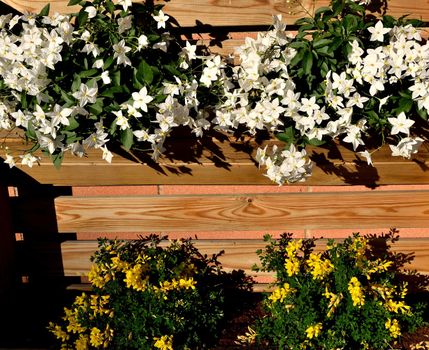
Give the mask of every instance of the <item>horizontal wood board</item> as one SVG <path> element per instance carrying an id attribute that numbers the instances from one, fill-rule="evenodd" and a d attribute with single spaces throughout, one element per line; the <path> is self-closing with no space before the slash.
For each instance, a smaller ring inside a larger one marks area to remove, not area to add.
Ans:
<path id="1" fill-rule="evenodd" d="M 328 0 L 215 0 L 172 0 L 166 3 L 165 12 L 177 19 L 181 26 L 195 26 L 197 20 L 203 23 L 215 26 L 268 25 L 272 23 L 272 15 L 282 14 L 287 24 L 293 24 L 297 18 L 306 17 L 306 11 L 312 13 L 314 9 L 329 4 Z M 429 21 L 429 0 L 389 0 L 382 10 L 389 14 L 398 17 L 408 13 L 411 17 L 421 19 L 425 21 Z M 26 11 L 38 13 L 49 2 L 45 0 L 1 0 L 6 4 L 22 12 Z M 70 13 L 77 10 L 77 7 L 67 7 L 68 0 L 51 0 L 51 12 Z M 156 2 L 163 3 L 161 0 Z"/>
<path id="2" fill-rule="evenodd" d="M 226 271 L 230 271 L 236 269 L 242 269 L 249 275 L 260 278 L 272 277 L 273 273 L 261 272 L 257 273 L 251 270 L 253 265 L 260 263 L 256 251 L 265 247 L 266 243 L 261 240 L 221 240 L 209 241 L 199 240 L 194 243 L 202 253 L 212 255 L 222 250 L 226 251 L 224 255 L 219 258 Z M 90 256 L 97 250 L 97 242 L 93 241 L 65 241 L 61 245 L 62 262 L 65 276 L 86 276 L 91 267 Z M 411 263 L 406 265 L 406 268 L 411 270 L 415 269 L 424 274 L 429 274 L 429 239 L 424 239 L 415 238 L 411 239 L 401 239 L 392 246 L 392 252 L 408 254 L 413 253 L 416 257 Z M 326 248 L 326 240 L 318 240 L 315 251 L 321 251 Z"/>
<path id="3" fill-rule="evenodd" d="M 298 193 L 243 195 L 199 195 L 153 196 L 78 197 L 64 196 L 55 198 L 58 232 L 137 232 L 183 232 L 236 230 L 243 231 L 266 230 L 327 229 L 340 229 L 355 228 L 366 229 L 388 227 L 407 228 L 429 227 L 429 191 L 392 191 L 370 192 L 359 192 Z"/>
<path id="4" fill-rule="evenodd" d="M 101 159 L 101 150 L 90 150 L 85 158 L 79 158 L 67 154 L 60 169 L 55 168 L 49 158 L 43 157 L 40 164 L 32 167 L 18 165 L 14 172 L 10 172 L 8 182 L 13 184 L 22 172 L 38 183 L 69 186 L 168 184 L 232 184 L 263 185 L 272 184 L 264 174 L 263 169 L 259 169 L 254 159 L 258 145 L 250 140 L 239 142 L 231 138 L 222 141 L 209 138 L 201 144 L 194 140 L 168 142 L 165 156 L 157 163 L 151 162 L 149 154 L 129 154 L 115 155 L 111 164 Z M 358 158 L 354 152 L 340 145 L 332 145 L 327 148 L 309 148 L 308 152 L 314 162 L 313 175 L 306 180 L 305 185 L 362 185 L 429 184 L 429 146 L 426 142 L 412 160 L 392 156 L 389 148 L 385 147 L 373 154 L 374 167 L 367 165 L 366 161 Z M 30 147 L 15 139 L 6 139 L 5 144 L 13 154 L 18 155 Z M 259 146 L 280 144 L 274 140 L 265 142 Z"/>

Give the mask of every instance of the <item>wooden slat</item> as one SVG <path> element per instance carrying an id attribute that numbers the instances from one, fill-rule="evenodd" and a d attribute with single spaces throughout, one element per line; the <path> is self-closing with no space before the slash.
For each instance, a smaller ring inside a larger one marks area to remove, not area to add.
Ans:
<path id="1" fill-rule="evenodd" d="M 208 195 L 109 197 L 58 197 L 55 201 L 58 228 L 59 232 L 95 232 L 101 229 L 105 232 L 181 232 L 236 230 L 246 231 L 263 230 L 328 229 L 400 227 L 429 227 L 429 191 L 392 191 L 366 192 L 320 193 L 295 193 L 255 195 Z"/>
<path id="2" fill-rule="evenodd" d="M 272 23 L 272 15 L 281 13 L 288 24 L 292 24 L 296 18 L 305 17 L 304 7 L 311 13 L 316 8 L 329 4 L 329 0 L 303 0 L 299 1 L 273 0 L 264 1 L 250 0 L 200 0 L 196 1 L 192 0 L 172 0 L 166 4 L 165 11 L 170 15 L 175 17 L 182 26 L 194 26 L 197 19 L 203 23 L 220 26 L 241 25 L 268 25 Z M 387 3 L 387 13 L 396 17 L 409 13 L 411 17 L 419 18 L 425 20 L 429 20 L 429 2 L 425 0 L 389 0 Z M 22 12 L 27 11 L 38 13 L 49 1 L 43 0 L 1 0 L 6 4 Z M 77 7 L 67 7 L 68 0 L 51 0 L 51 12 L 69 13 L 77 10 Z M 302 6 L 298 5 L 300 1 Z"/>
<path id="3" fill-rule="evenodd" d="M 263 185 L 272 184 L 268 178 L 263 175 L 263 169 L 259 169 L 254 160 L 257 146 L 254 142 L 236 142 L 231 138 L 222 142 L 209 139 L 202 148 L 192 141 L 168 142 L 166 156 L 160 160 L 159 164 L 151 163 L 148 155 L 114 156 L 111 165 L 101 159 L 101 151 L 91 150 L 86 158 L 78 158 L 67 154 L 60 169 L 56 169 L 48 158 L 43 158 L 39 166 L 28 167 L 18 165 L 15 172 L 10 172 L 10 184 L 17 180 L 19 173 L 23 172 L 39 183 L 69 186 L 160 184 L 234 184 Z M 385 147 L 373 155 L 374 167 L 358 160 L 353 152 L 341 146 L 333 146 L 329 148 L 310 148 L 309 152 L 315 162 L 312 176 L 305 183 L 309 185 L 342 185 L 351 184 L 374 185 L 399 184 L 429 184 L 429 144 L 424 144 L 418 154 L 411 160 L 391 156 L 389 148 Z M 6 143 L 12 153 L 17 155 L 29 147 L 10 138 Z M 261 146 L 279 143 L 275 141 L 268 141 Z"/>
<path id="4" fill-rule="evenodd" d="M 261 240 L 231 240 L 203 241 L 195 241 L 195 244 L 203 254 L 214 254 L 224 249 L 225 254 L 219 259 L 226 271 L 230 271 L 236 269 L 243 269 L 248 275 L 265 279 L 271 276 L 272 278 L 272 273 L 256 273 L 250 268 L 255 264 L 260 264 L 259 259 L 256 253 L 256 249 L 263 249 L 266 243 Z M 64 274 L 67 276 L 82 276 L 87 274 L 91 266 L 90 257 L 98 247 L 96 241 L 65 241 L 61 246 L 63 261 Z M 392 251 L 407 254 L 414 253 L 415 257 L 411 264 L 404 266 L 408 269 L 415 269 L 424 274 L 429 274 L 429 239 L 425 238 L 404 239 L 400 240 L 392 246 Z M 316 251 L 320 251 L 326 247 L 326 239 L 317 241 Z"/>

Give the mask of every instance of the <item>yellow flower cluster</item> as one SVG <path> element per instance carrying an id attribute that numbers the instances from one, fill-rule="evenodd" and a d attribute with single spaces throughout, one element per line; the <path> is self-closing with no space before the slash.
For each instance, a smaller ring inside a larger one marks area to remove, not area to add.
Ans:
<path id="1" fill-rule="evenodd" d="M 183 289 L 195 289 L 196 281 L 191 277 L 189 278 L 181 278 L 178 280 L 174 278 L 170 281 L 166 281 L 160 282 L 160 287 L 158 290 L 165 293 L 169 291 Z"/>
<path id="2" fill-rule="evenodd" d="M 393 262 L 391 261 L 387 261 L 379 259 L 378 259 L 374 262 L 371 263 L 372 267 L 366 271 L 366 276 L 369 281 L 371 278 L 371 274 L 375 274 L 374 273 L 387 271 L 393 264 Z"/>
<path id="3" fill-rule="evenodd" d="M 70 341 L 70 334 L 79 334 L 78 338 L 74 342 L 74 348 L 77 350 L 86 350 L 90 348 L 90 346 L 108 348 L 109 344 L 113 337 L 113 331 L 108 324 L 103 331 L 98 328 L 94 327 L 90 329 L 82 325 L 80 317 L 83 314 L 87 315 L 91 320 L 99 316 L 106 315 L 111 318 L 113 318 L 113 310 L 109 309 L 108 307 L 110 296 L 105 296 L 93 295 L 89 296 L 84 293 L 76 298 L 71 309 L 64 308 L 64 312 L 65 330 L 58 325 L 51 322 L 48 327 L 55 337 L 63 342 L 63 348 L 68 349 L 67 343 Z"/>
<path id="4" fill-rule="evenodd" d="M 274 290 L 268 298 L 273 303 L 279 301 L 282 303 L 287 296 L 295 291 L 294 289 L 290 287 L 289 283 L 284 283 L 283 287 L 279 287 Z"/>
<path id="5" fill-rule="evenodd" d="M 300 269 L 299 261 L 297 257 L 297 252 L 302 246 L 302 240 L 297 240 L 299 241 L 291 240 L 286 247 L 287 259 L 285 259 L 285 267 L 287 271 L 288 276 L 290 277 L 295 275 L 299 273 L 299 267 Z"/>
<path id="6" fill-rule="evenodd" d="M 173 350 L 173 345 L 172 347 L 173 341 L 173 336 L 169 336 L 165 335 L 159 338 L 155 336 L 153 340 L 155 341 L 154 346 L 156 348 L 162 350 Z"/>
<path id="7" fill-rule="evenodd" d="M 357 306 L 360 307 L 364 305 L 365 301 L 365 297 L 363 291 L 362 286 L 358 279 L 356 277 L 352 277 L 348 285 L 348 290 L 352 298 L 353 304 L 353 306 Z"/>
<path id="8" fill-rule="evenodd" d="M 318 323 L 316 324 L 311 326 L 306 329 L 306 335 L 308 339 L 310 339 L 317 338 L 320 334 L 322 330 L 322 323 Z"/>
<path id="9" fill-rule="evenodd" d="M 405 284 L 399 292 L 393 288 L 385 286 L 375 285 L 371 285 L 371 289 L 379 294 L 384 301 L 383 306 L 389 311 L 396 313 L 408 314 L 411 313 L 411 307 L 402 300 L 394 300 L 395 297 L 402 299 L 406 297 L 407 288 Z"/>
<path id="10" fill-rule="evenodd" d="M 336 294 L 329 291 L 327 287 L 326 286 L 324 295 L 329 301 L 327 317 L 331 317 L 337 307 L 341 301 L 343 297 L 344 296 L 340 293 L 341 294 Z"/>
<path id="11" fill-rule="evenodd" d="M 329 259 L 322 259 L 320 253 L 311 253 L 309 258 L 306 262 L 310 269 L 310 273 L 312 274 L 313 278 L 314 279 L 318 279 L 322 280 L 324 278 L 332 272 L 334 268 L 334 266 Z"/>
<path id="12" fill-rule="evenodd" d="M 126 284 L 127 288 L 131 288 L 136 290 L 139 291 L 143 291 L 147 289 L 149 278 L 149 276 L 145 276 L 143 279 L 143 275 L 147 272 L 147 265 L 139 263 L 137 263 L 132 267 L 125 272 L 125 277 L 124 281 Z"/>
<path id="13" fill-rule="evenodd" d="M 367 250 L 368 243 L 368 239 L 364 237 L 359 236 L 354 238 L 352 244 L 350 245 L 350 249 L 353 254 L 356 258 L 356 261 L 357 265 L 360 265 L 364 257 Z"/>
<path id="14" fill-rule="evenodd" d="M 390 333 L 393 338 L 398 338 L 401 334 L 401 332 L 398 320 L 394 319 L 393 320 L 389 319 L 388 319 L 385 324 L 386 329 L 388 329 Z"/>

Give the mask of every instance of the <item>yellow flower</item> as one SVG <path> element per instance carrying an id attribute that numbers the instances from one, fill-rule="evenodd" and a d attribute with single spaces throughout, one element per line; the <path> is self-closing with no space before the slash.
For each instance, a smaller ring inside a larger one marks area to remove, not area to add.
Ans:
<path id="1" fill-rule="evenodd" d="M 75 342 L 75 346 L 76 350 L 85 350 L 89 349 L 89 340 L 88 335 L 81 334 L 77 340 Z"/>
<path id="2" fill-rule="evenodd" d="M 109 270 L 105 267 L 100 266 L 96 264 L 93 264 L 90 271 L 88 275 L 88 278 L 92 285 L 99 288 L 103 288 L 106 283 L 112 279 L 112 276 Z"/>
<path id="3" fill-rule="evenodd" d="M 365 298 L 363 292 L 361 284 L 357 278 L 356 277 L 352 277 L 348 285 L 348 289 L 351 295 L 353 303 L 353 306 L 357 306 L 359 307 L 363 306 L 365 302 Z"/>
<path id="4" fill-rule="evenodd" d="M 395 301 L 391 299 L 387 299 L 384 305 L 384 306 L 386 309 L 392 312 L 398 313 L 400 310 L 402 314 L 409 313 L 411 312 L 411 308 L 408 304 L 407 306 L 403 301 Z"/>
<path id="5" fill-rule="evenodd" d="M 103 333 L 97 327 L 93 327 L 91 330 L 90 337 L 90 344 L 95 347 L 98 347 L 102 345 L 103 343 Z"/>
<path id="6" fill-rule="evenodd" d="M 374 266 L 367 271 L 366 276 L 368 279 L 369 281 L 370 279 L 370 275 L 374 273 L 385 271 L 387 271 L 390 266 L 392 266 L 393 262 L 379 259 L 376 260 L 376 261 L 371 264 Z"/>
<path id="7" fill-rule="evenodd" d="M 190 278 L 182 278 L 179 280 L 179 284 L 180 288 L 189 289 L 195 289 L 196 281 L 194 281 L 192 277 Z"/>
<path id="8" fill-rule="evenodd" d="M 64 308 L 65 317 L 64 315 L 63 319 L 68 323 L 66 327 L 67 331 L 67 332 L 76 333 L 83 333 L 86 331 L 86 327 L 82 326 L 79 321 L 78 317 L 80 308 L 76 308 L 72 309 Z"/>
<path id="9" fill-rule="evenodd" d="M 295 240 L 293 240 L 289 242 L 286 248 L 286 251 L 289 258 L 294 258 L 296 254 L 296 253 L 302 246 L 302 239 L 301 239 L 297 241 Z"/>
<path id="10" fill-rule="evenodd" d="M 55 337 L 63 342 L 67 341 L 69 338 L 69 336 L 66 331 L 64 331 L 60 325 L 55 324 L 52 322 L 50 322 L 48 327 L 50 332 L 54 334 Z"/>
<path id="11" fill-rule="evenodd" d="M 398 320 L 394 319 L 393 320 L 389 319 L 388 319 L 385 324 L 386 330 L 387 328 L 390 332 L 390 335 L 394 338 L 396 338 L 400 336 L 401 334 L 400 328 Z"/>
<path id="12" fill-rule="evenodd" d="M 160 337 L 162 338 L 154 337 L 153 340 L 155 341 L 154 346 L 156 348 L 162 350 L 173 350 L 173 345 L 172 347 L 173 340 L 173 336 L 169 336 L 165 335 L 163 336 Z"/>
<path id="13" fill-rule="evenodd" d="M 283 287 L 279 287 L 274 290 L 268 298 L 270 300 L 274 303 L 278 301 L 279 301 L 282 303 L 287 296 L 289 294 L 293 292 L 295 290 L 289 287 L 291 286 L 287 283 L 284 283 Z"/>
<path id="14" fill-rule="evenodd" d="M 288 276 L 291 277 L 299 273 L 300 266 L 299 264 L 299 260 L 295 258 L 285 259 L 285 266 Z"/>
<path id="15" fill-rule="evenodd" d="M 318 323 L 316 324 L 311 326 L 306 329 L 306 335 L 308 339 L 311 339 L 316 338 L 320 335 L 322 328 L 322 323 Z"/>
<path id="16" fill-rule="evenodd" d="M 128 288 L 132 288 L 138 291 L 142 291 L 146 290 L 147 286 L 147 282 L 149 277 L 147 276 L 143 279 L 142 277 L 145 272 L 147 268 L 145 265 L 140 264 L 136 264 L 135 266 L 126 271 L 126 276 L 124 280 Z"/>
<path id="17" fill-rule="evenodd" d="M 331 292 L 328 291 L 327 287 L 326 287 L 324 295 L 329 301 L 327 317 L 329 317 L 332 315 L 339 304 L 343 297 L 344 296 L 340 293 L 341 294 L 335 294 Z"/>
<path id="18" fill-rule="evenodd" d="M 310 273 L 312 274 L 314 280 L 315 279 L 322 279 L 333 271 L 334 267 L 330 260 L 328 259 L 322 259 L 320 253 L 311 253 L 309 259 L 306 261 L 310 269 Z"/>

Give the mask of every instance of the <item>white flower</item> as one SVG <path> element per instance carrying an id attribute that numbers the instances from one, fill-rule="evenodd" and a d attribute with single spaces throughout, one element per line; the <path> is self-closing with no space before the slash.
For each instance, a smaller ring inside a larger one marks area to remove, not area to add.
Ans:
<path id="1" fill-rule="evenodd" d="M 12 156 L 8 154 L 6 154 L 6 160 L 5 158 L 4 163 L 9 165 L 9 168 L 13 168 L 16 164 L 13 156 Z"/>
<path id="2" fill-rule="evenodd" d="M 122 40 L 118 43 L 113 45 L 114 54 L 114 58 L 117 58 L 117 64 L 130 65 L 131 65 L 131 61 L 130 60 L 125 54 L 131 50 L 131 48 L 126 46 L 124 40 Z"/>
<path id="3" fill-rule="evenodd" d="M 110 163 L 112 162 L 113 154 L 108 150 L 106 146 L 102 146 L 104 147 L 101 147 L 103 153 L 102 155 L 102 159 L 108 161 L 106 162 Z"/>
<path id="4" fill-rule="evenodd" d="M 416 122 L 407 118 L 404 112 L 401 112 L 398 116 L 397 118 L 388 118 L 389 123 L 393 126 L 391 132 L 392 136 L 399 133 L 403 133 L 407 135 L 409 135 L 409 130 L 411 126 Z"/>
<path id="5" fill-rule="evenodd" d="M 373 165 L 372 159 L 371 157 L 371 153 L 369 153 L 366 149 L 365 151 L 359 152 L 357 153 L 362 156 L 366 159 L 368 165 Z"/>
<path id="6" fill-rule="evenodd" d="M 104 62 L 103 59 L 98 59 L 93 63 L 92 67 L 95 68 L 100 69 L 104 66 Z"/>
<path id="7" fill-rule="evenodd" d="M 95 86 L 90 88 L 85 84 L 83 83 L 82 82 L 78 91 L 72 94 L 72 96 L 76 98 L 79 102 L 79 107 L 83 107 L 88 103 L 95 103 L 97 98 L 98 88 L 96 84 Z"/>
<path id="8" fill-rule="evenodd" d="M 101 75 L 101 78 L 104 84 L 106 85 L 111 83 L 111 80 L 109 76 L 109 72 L 108 71 L 104 71 Z"/>
<path id="9" fill-rule="evenodd" d="M 146 48 L 149 44 L 149 43 L 148 39 L 146 35 L 142 34 L 142 35 L 138 37 L 138 44 L 137 51 L 139 51 L 143 48 Z"/>
<path id="10" fill-rule="evenodd" d="M 120 18 L 118 20 L 118 33 L 121 34 L 125 32 L 132 27 L 132 18 L 134 17 L 130 15 L 122 18 Z"/>
<path id="11" fill-rule="evenodd" d="M 35 163 L 39 161 L 39 158 L 34 156 L 30 153 L 28 153 L 23 156 L 20 156 L 21 160 L 21 164 L 23 165 L 27 165 L 28 167 L 32 168 Z"/>
<path id="12" fill-rule="evenodd" d="M 383 23 L 381 20 L 379 20 L 374 27 L 369 27 L 368 30 L 371 34 L 371 35 L 370 41 L 379 41 L 383 42 L 384 40 L 384 34 L 390 32 L 391 28 L 384 28 Z"/>
<path id="13" fill-rule="evenodd" d="M 128 118 L 123 115 L 122 112 L 123 111 L 113 111 L 112 113 L 116 115 L 116 125 L 120 126 L 120 129 L 123 130 L 129 129 L 130 127 L 128 120 Z"/>
<path id="14" fill-rule="evenodd" d="M 151 102 L 153 99 L 153 97 L 149 96 L 146 87 L 144 87 L 138 92 L 134 92 L 132 93 L 133 103 L 134 108 L 138 109 L 142 109 L 144 112 L 148 112 L 148 109 L 147 104 Z"/>
<path id="15" fill-rule="evenodd" d="M 152 16 L 157 23 L 157 27 L 158 29 L 167 27 L 166 26 L 166 23 L 169 18 L 169 16 L 165 15 L 161 9 L 158 13 L 158 15 L 152 15 Z"/>
<path id="16" fill-rule="evenodd" d="M 127 11 L 129 6 L 130 8 L 132 5 L 132 0 L 117 0 L 117 3 L 123 7 L 124 11 Z"/>
<path id="17" fill-rule="evenodd" d="M 89 19 L 95 17 L 97 13 L 97 11 L 95 7 L 93 6 L 89 6 L 87 7 L 86 7 L 84 11 L 88 13 L 88 17 Z"/>
<path id="18" fill-rule="evenodd" d="M 389 145 L 390 148 L 392 152 L 392 156 L 400 156 L 410 159 L 411 155 L 417 153 L 420 146 L 423 142 L 424 140 L 418 137 L 415 138 L 407 137 L 403 139 L 395 146 L 396 145 Z"/>

